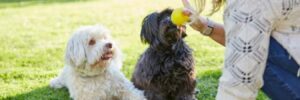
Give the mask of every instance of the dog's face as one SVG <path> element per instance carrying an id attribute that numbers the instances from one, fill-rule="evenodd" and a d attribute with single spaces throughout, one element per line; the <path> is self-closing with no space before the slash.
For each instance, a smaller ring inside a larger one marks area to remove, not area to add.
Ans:
<path id="1" fill-rule="evenodd" d="M 98 25 L 94 26 L 88 26 L 82 27 L 76 31 L 68 43 L 66 53 L 66 62 L 67 64 L 72 66 L 81 73 L 84 74 L 88 75 L 92 75 L 100 73 L 101 71 L 102 70 L 109 66 L 110 62 L 111 62 L 116 59 L 117 56 L 119 56 L 117 52 L 117 48 L 113 42 L 111 38 L 110 33 L 107 29 L 102 26 Z"/>
<path id="2" fill-rule="evenodd" d="M 151 44 L 149 45 L 155 47 L 159 46 L 163 46 L 165 47 L 170 46 L 180 40 L 186 36 L 185 30 L 185 26 L 178 26 L 174 25 L 171 21 L 170 16 L 173 10 L 171 9 L 166 9 L 159 13 L 157 12 L 155 12 L 145 17 L 142 24 L 141 36 L 141 40 L 146 43 L 147 43 Z"/>

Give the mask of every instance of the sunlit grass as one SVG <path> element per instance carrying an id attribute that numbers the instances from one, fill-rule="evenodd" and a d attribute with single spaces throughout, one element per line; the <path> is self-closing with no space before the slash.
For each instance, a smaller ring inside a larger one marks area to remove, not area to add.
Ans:
<path id="1" fill-rule="evenodd" d="M 90 1 L 71 1 L 66 2 L 34 3 L 24 6 L 13 3 L 0 4 L 0 80 L 0 99 L 26 100 L 48 100 L 50 99 L 65 100 L 69 99 L 69 95 L 66 89 L 59 89 L 57 90 L 49 88 L 48 84 L 50 79 L 56 76 L 62 68 L 64 63 L 64 55 L 66 43 L 73 31 L 77 28 L 84 25 L 102 24 L 110 29 L 114 38 L 118 43 L 122 50 L 125 58 L 124 65 L 122 70 L 128 78 L 130 78 L 137 59 L 147 46 L 141 43 L 139 35 L 142 18 L 153 11 L 158 11 L 168 7 L 181 7 L 180 0 L 173 1 L 167 0 L 112 0 Z M 201 100 L 213 100 L 216 94 L 218 82 L 221 72 L 221 68 L 223 63 L 224 53 L 224 47 L 214 42 L 208 38 L 200 35 L 199 33 L 188 27 L 188 37 L 185 39 L 190 46 L 194 51 L 194 56 L 196 59 L 196 64 L 197 78 L 199 79 L 198 88 L 202 91 L 197 97 Z M 221 12 L 211 17 L 215 21 L 222 22 Z M 259 98 L 260 100 L 267 99 L 261 93 Z"/>

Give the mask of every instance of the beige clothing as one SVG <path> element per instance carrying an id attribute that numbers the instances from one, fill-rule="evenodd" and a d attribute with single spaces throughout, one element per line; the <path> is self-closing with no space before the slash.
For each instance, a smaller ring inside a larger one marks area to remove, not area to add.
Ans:
<path id="1" fill-rule="evenodd" d="M 226 38 L 225 61 L 222 75 L 220 79 L 220 82 L 216 99 L 219 100 L 255 100 L 259 90 L 263 85 L 263 80 L 262 78 L 264 70 L 266 66 L 266 62 L 268 53 L 269 41 L 271 35 L 285 48 L 296 61 L 300 65 L 300 0 L 226 0 L 226 8 L 224 14 L 224 26 L 226 34 Z"/>

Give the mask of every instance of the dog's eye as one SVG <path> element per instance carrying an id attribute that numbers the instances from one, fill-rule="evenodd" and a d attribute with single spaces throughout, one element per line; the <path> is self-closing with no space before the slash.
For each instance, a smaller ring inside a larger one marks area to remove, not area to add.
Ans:
<path id="1" fill-rule="evenodd" d="M 89 41 L 89 45 L 93 45 L 97 42 L 93 39 L 92 39 Z"/>
<path id="2" fill-rule="evenodd" d="M 165 30 L 169 30 L 170 28 L 168 25 Z"/>

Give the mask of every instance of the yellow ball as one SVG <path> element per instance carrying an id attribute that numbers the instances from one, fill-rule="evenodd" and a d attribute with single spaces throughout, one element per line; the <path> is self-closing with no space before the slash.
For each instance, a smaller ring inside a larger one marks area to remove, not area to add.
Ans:
<path id="1" fill-rule="evenodd" d="M 171 15 L 171 20 L 173 24 L 178 25 L 178 26 L 183 25 L 189 20 L 189 16 L 184 15 L 183 12 L 183 8 L 176 8 L 178 9 L 174 9 Z"/>

